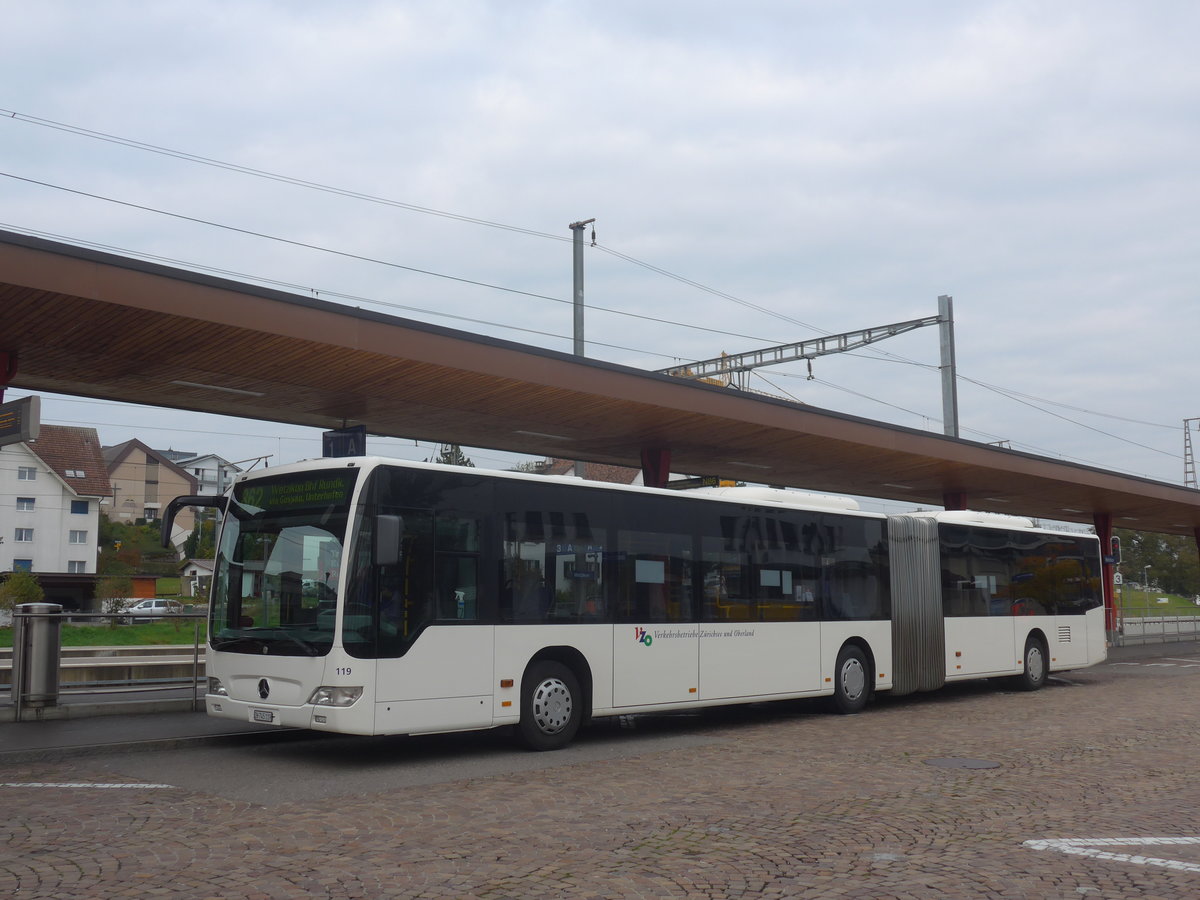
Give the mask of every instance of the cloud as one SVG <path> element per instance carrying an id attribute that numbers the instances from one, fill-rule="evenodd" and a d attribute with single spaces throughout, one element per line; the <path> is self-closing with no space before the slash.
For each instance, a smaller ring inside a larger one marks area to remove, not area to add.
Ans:
<path id="1" fill-rule="evenodd" d="M 570 297 L 569 222 L 595 216 L 599 243 L 714 289 L 712 294 L 589 247 L 586 264 L 588 303 L 670 320 L 662 325 L 594 310 L 587 315 L 593 355 L 646 367 L 811 336 L 932 314 L 939 293 L 955 295 L 961 372 L 1033 396 L 1166 426 L 1194 414 L 1197 259 L 1196 99 L 1200 80 L 1192 45 L 1200 14 L 1192 3 L 1062 2 L 744 3 L 515 4 L 479 3 L 267 3 L 23 5 L 10 16 L 3 76 L 10 110 L 342 188 L 530 229 L 550 238 L 482 226 L 213 169 L 16 120 L 0 120 L 0 168 L 24 177 L 343 252 L 562 299 Z M 6 223 L 423 310 L 418 316 L 559 349 L 570 346 L 570 309 L 554 301 L 501 292 L 2 179 Z M 799 366 L 772 378 L 806 402 L 938 430 L 937 340 L 930 331 L 879 346 L 910 361 L 878 361 L 870 354 L 821 360 L 813 383 Z M 1182 471 L 1175 433 L 1089 415 L 1087 423 L 1174 455 L 1150 452 L 974 386 L 963 386 L 964 425 L 1074 457 L 1177 481 Z M 778 315 L 730 302 L 730 294 Z M 480 321 L 438 320 L 435 311 Z"/>

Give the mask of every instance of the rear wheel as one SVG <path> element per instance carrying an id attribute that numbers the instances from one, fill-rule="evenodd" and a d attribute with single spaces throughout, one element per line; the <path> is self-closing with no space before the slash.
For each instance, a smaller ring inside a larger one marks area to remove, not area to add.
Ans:
<path id="1" fill-rule="evenodd" d="M 522 684 L 522 702 L 519 732 L 522 741 L 528 748 L 536 750 L 555 750 L 566 746 L 577 733 L 583 717 L 582 700 L 578 680 L 570 669 L 558 662 L 543 661 L 533 665 L 527 672 Z"/>
<path id="2" fill-rule="evenodd" d="M 837 711 L 843 714 L 852 714 L 862 711 L 870 699 L 872 684 L 866 656 L 860 647 L 851 644 L 843 647 L 838 656 L 835 669 L 833 702 Z"/>
<path id="3" fill-rule="evenodd" d="M 1039 689 L 1044 685 L 1048 675 L 1048 660 L 1045 646 L 1041 639 L 1031 634 L 1026 643 L 1023 658 L 1023 672 L 1013 680 L 1019 689 L 1027 691 L 1034 691 Z"/>

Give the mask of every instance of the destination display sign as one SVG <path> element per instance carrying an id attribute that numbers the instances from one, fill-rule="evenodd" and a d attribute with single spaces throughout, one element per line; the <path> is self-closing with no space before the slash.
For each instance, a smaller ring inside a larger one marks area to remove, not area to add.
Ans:
<path id="1" fill-rule="evenodd" d="M 345 505 L 349 503 L 358 470 L 332 471 L 285 476 L 275 479 L 267 479 L 249 482 L 239 486 L 235 495 L 236 501 L 246 507 L 269 510 L 291 510 L 307 507 L 322 507 L 330 505 Z"/>
<path id="2" fill-rule="evenodd" d="M 0 446 L 36 440 L 40 431 L 40 396 L 30 396 L 0 404 Z"/>

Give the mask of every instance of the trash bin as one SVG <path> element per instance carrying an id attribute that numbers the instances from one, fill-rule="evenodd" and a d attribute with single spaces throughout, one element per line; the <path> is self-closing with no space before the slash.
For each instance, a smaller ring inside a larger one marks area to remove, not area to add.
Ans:
<path id="1" fill-rule="evenodd" d="M 18 710 L 22 707 L 49 707 L 57 705 L 59 690 L 59 673 L 61 650 L 61 605 L 52 603 L 26 603 L 17 605 L 13 616 L 14 628 L 13 667 L 12 671 L 13 701 Z"/>

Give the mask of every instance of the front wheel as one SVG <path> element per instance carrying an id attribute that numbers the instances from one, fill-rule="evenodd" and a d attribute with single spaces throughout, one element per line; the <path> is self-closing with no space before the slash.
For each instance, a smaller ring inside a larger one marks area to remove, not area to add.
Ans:
<path id="1" fill-rule="evenodd" d="M 1040 689 L 1045 683 L 1048 675 L 1048 665 L 1045 645 L 1039 638 L 1031 635 L 1026 642 L 1023 659 L 1023 672 L 1014 679 L 1016 687 L 1022 690 L 1033 691 Z"/>
<path id="2" fill-rule="evenodd" d="M 576 677 L 570 669 L 558 662 L 544 661 L 535 664 L 528 670 L 522 683 L 522 701 L 520 722 L 518 727 L 521 740 L 528 748 L 539 751 L 560 749 L 571 741 L 579 729 L 583 715 L 581 691 Z"/>
<path id="3" fill-rule="evenodd" d="M 872 685 L 867 659 L 862 649 L 855 645 L 845 645 L 839 653 L 835 669 L 833 702 L 837 711 L 843 714 L 853 714 L 864 710 L 870 698 Z"/>

